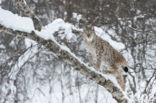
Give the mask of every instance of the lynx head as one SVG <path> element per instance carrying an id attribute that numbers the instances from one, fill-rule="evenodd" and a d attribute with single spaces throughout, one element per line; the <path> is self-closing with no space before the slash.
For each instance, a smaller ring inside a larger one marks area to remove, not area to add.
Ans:
<path id="1" fill-rule="evenodd" d="M 88 26 L 90 27 L 86 27 L 83 29 L 83 33 L 84 39 L 88 41 L 89 42 L 91 42 L 96 34 L 95 35 L 94 27 L 92 26 Z"/>

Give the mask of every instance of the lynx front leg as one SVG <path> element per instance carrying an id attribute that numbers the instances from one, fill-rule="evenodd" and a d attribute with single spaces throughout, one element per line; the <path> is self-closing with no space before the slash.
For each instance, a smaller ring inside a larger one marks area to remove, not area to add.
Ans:
<path id="1" fill-rule="evenodd" d="M 88 56 L 89 62 L 89 66 L 93 67 L 94 65 L 93 61 L 93 57 L 90 52 Z"/>
<path id="2" fill-rule="evenodd" d="M 99 72 L 100 70 L 101 64 L 101 60 L 102 58 L 100 54 L 101 53 L 97 53 L 96 59 L 97 57 L 96 64 L 96 68 Z"/>

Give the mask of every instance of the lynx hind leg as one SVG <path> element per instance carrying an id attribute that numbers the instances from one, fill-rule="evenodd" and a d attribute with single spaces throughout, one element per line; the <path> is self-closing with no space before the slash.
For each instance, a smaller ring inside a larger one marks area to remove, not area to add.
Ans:
<path id="1" fill-rule="evenodd" d="M 94 63 L 93 56 L 89 53 L 88 57 L 89 61 L 89 66 L 93 67 L 94 65 Z"/>
<path id="2" fill-rule="evenodd" d="M 119 84 L 123 90 L 124 92 L 125 90 L 125 85 L 123 76 L 120 74 L 118 75 L 117 76 L 117 80 Z"/>
<path id="3" fill-rule="evenodd" d="M 117 80 L 117 81 L 122 89 L 123 89 L 124 92 L 125 90 L 125 85 L 123 75 L 117 71 L 116 70 L 118 70 L 114 67 L 115 68 L 111 68 L 110 70 L 103 70 L 102 72 L 106 74 L 110 74 L 115 76 Z M 111 70 L 115 70 L 114 71 L 109 71 Z"/>

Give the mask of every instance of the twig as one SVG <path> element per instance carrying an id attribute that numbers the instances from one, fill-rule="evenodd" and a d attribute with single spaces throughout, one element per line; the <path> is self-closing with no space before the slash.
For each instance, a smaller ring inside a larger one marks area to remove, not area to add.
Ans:
<path id="1" fill-rule="evenodd" d="M 127 27 L 135 31 L 140 32 L 148 32 L 152 33 L 154 31 L 149 30 L 145 31 L 136 29 L 137 28 L 129 27 L 129 26 Z"/>

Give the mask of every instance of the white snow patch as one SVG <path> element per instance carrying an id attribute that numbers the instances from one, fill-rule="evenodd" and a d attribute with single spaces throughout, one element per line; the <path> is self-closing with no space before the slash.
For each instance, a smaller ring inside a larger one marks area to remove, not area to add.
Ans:
<path id="1" fill-rule="evenodd" d="M 25 38 L 25 42 L 26 48 L 28 48 L 33 45 L 34 45 L 38 44 L 34 41 L 30 39 Z"/>
<path id="2" fill-rule="evenodd" d="M 72 28 L 74 28 L 74 26 L 69 23 L 65 23 L 62 19 L 57 19 L 55 20 L 51 23 L 44 27 L 41 31 L 41 32 L 36 31 L 37 34 L 43 38 L 47 40 L 47 39 L 51 39 L 54 40 L 54 37 L 52 35 L 57 31 L 60 29 L 64 29 L 65 30 L 65 34 L 64 32 L 66 38 L 69 40 L 70 39 L 75 36 L 72 32 Z"/>
<path id="3" fill-rule="evenodd" d="M 82 17 L 82 15 L 75 13 L 73 13 L 73 18 L 77 18 L 76 19 L 78 22 Z"/>
<path id="4" fill-rule="evenodd" d="M 5 46 L 1 44 L 0 45 L 0 49 L 5 49 Z"/>
<path id="5" fill-rule="evenodd" d="M 13 13 L 7 10 L 5 10 L 0 7 L 0 24 L 4 25 L 5 27 L 12 28 L 14 30 L 18 30 L 26 32 L 30 32 L 29 33 L 33 30 L 34 30 L 34 26 L 32 20 L 30 18 L 26 17 L 22 17 L 17 15 L 18 14 L 13 14 Z"/>

